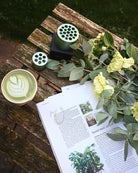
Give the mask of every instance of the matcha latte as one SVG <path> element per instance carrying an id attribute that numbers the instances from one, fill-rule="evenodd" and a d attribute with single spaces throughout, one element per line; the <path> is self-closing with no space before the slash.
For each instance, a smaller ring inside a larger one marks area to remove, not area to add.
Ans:
<path id="1" fill-rule="evenodd" d="M 37 83 L 35 78 L 31 73 L 26 70 L 18 69 L 17 69 L 8 73 L 3 79 L 1 84 L 1 88 L 3 96 L 9 101 L 13 103 L 19 104 L 23 104 L 31 100 L 32 100 L 36 93 L 37 89 Z"/>

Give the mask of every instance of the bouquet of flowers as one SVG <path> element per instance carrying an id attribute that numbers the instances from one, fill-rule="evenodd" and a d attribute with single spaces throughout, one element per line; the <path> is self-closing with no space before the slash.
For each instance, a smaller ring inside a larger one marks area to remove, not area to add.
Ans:
<path id="1" fill-rule="evenodd" d="M 72 81 L 81 79 L 79 84 L 84 84 L 88 80 L 92 80 L 93 83 L 95 96 L 99 98 L 99 101 L 97 105 L 97 109 L 103 107 L 104 111 L 100 112 L 96 115 L 96 119 L 99 125 L 105 121 L 110 118 L 109 123 L 117 123 L 123 120 L 125 129 L 118 127 L 114 129 L 115 134 L 106 134 L 113 140 L 118 141 L 125 140 L 124 151 L 124 160 L 126 160 L 128 153 L 128 149 L 129 143 L 135 150 L 138 155 L 138 92 L 138 67 L 137 69 L 138 61 L 138 54 L 133 44 L 129 43 L 129 42 L 125 37 L 123 44 L 120 46 L 115 46 L 113 36 L 107 32 L 103 33 L 99 33 L 97 37 L 93 39 L 85 40 L 80 37 L 79 41 L 71 45 L 74 50 L 75 54 L 77 58 L 73 58 L 69 61 L 64 60 L 60 61 L 52 60 L 47 63 L 47 68 L 54 70 L 56 69 L 60 69 L 58 72 L 58 77 L 69 77 L 69 80 Z"/>

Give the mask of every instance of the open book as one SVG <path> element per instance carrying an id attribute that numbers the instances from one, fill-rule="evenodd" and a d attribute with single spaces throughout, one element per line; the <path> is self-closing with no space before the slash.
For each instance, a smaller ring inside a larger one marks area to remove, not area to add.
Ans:
<path id="1" fill-rule="evenodd" d="M 93 86 L 91 82 L 86 82 L 84 85 L 76 84 L 65 87 L 62 88 L 62 93 L 52 96 L 37 104 L 37 108 L 39 113 L 40 118 L 50 143 L 61 172 L 64 173 L 76 173 L 78 169 L 83 172 L 89 172 L 93 169 L 91 172 L 108 173 L 138 173 L 138 158 L 133 148 L 129 146 L 129 151 L 128 156 L 126 161 L 124 161 L 124 141 L 114 141 L 109 138 L 106 133 L 113 133 L 113 129 L 117 126 L 123 127 L 123 123 L 117 124 L 112 124 L 108 125 L 108 120 L 101 125 L 97 126 L 96 115 L 101 109 L 97 111 L 96 107 L 98 100 L 93 93 Z"/>

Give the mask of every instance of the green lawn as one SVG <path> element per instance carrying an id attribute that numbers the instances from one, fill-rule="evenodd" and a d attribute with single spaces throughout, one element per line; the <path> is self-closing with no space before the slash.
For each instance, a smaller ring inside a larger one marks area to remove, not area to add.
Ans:
<path id="1" fill-rule="evenodd" d="M 4 0 L 0 0 L 0 32 L 3 36 L 23 42 L 25 41 L 28 36 L 35 28 L 39 26 L 42 21 L 49 15 L 51 15 L 53 10 L 59 2 L 61 2 L 76 11 L 88 18 L 94 22 L 100 25 L 114 33 L 123 38 L 128 38 L 134 45 L 138 46 L 138 8 L 138 0 L 59 0 Z"/>

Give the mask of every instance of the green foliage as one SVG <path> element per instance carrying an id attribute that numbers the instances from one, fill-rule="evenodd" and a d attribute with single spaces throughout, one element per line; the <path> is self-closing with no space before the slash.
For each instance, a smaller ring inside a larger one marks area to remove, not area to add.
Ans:
<path id="1" fill-rule="evenodd" d="M 77 67 L 75 68 L 71 71 L 69 80 L 72 81 L 80 79 L 83 75 L 83 72 L 84 68 L 82 67 Z"/>
<path id="2" fill-rule="evenodd" d="M 113 116 L 112 117 L 116 119 L 117 117 L 117 107 L 116 102 L 110 101 L 112 102 L 109 102 L 107 107 L 108 111 L 109 114 Z"/>
<path id="3" fill-rule="evenodd" d="M 101 162 L 100 164 L 100 159 L 98 155 L 97 157 L 97 154 L 94 149 L 91 148 L 95 145 L 93 143 L 92 145 L 87 147 L 84 152 L 84 153 L 77 152 L 77 151 L 73 153 L 72 152 L 69 156 L 69 159 L 73 162 L 72 164 L 75 169 L 76 169 L 77 173 L 92 173 L 97 172 L 101 170 L 103 170 L 103 166 L 104 166 Z"/>
<path id="4" fill-rule="evenodd" d="M 99 108 L 103 107 L 104 101 L 104 97 L 101 97 L 98 102 L 96 109 L 101 109 Z"/>
<path id="5" fill-rule="evenodd" d="M 110 138 L 116 141 L 125 140 L 124 153 L 124 160 L 128 159 L 127 158 L 128 152 L 128 144 L 130 144 L 136 151 L 138 154 L 138 149 L 137 145 L 138 139 L 138 130 L 137 111 L 136 109 L 132 115 L 132 107 L 138 100 L 138 96 L 137 92 L 138 85 L 137 78 L 138 80 L 137 57 L 137 52 L 134 46 L 129 43 L 127 39 L 124 39 L 124 43 L 121 47 L 121 50 L 114 45 L 114 41 L 112 35 L 106 32 L 105 34 L 101 33 L 94 39 L 89 39 L 90 44 L 86 41 L 81 41 L 77 44 L 81 47 L 77 50 L 83 52 L 83 56 L 81 53 L 81 57 L 78 56 L 76 60 L 65 64 L 62 64 L 63 68 L 59 71 L 58 76 L 61 77 L 69 77 L 69 80 L 72 81 L 82 79 L 80 83 L 83 84 L 88 80 L 92 80 L 94 83 L 94 89 L 99 86 L 98 91 L 102 91 L 99 95 L 99 100 L 97 104 L 96 109 L 102 108 L 103 106 L 104 111 L 97 113 L 96 117 L 96 121 L 98 121 L 98 125 L 103 124 L 110 116 L 109 124 L 114 123 L 118 123 L 124 121 L 126 129 L 125 130 L 118 127 L 114 130 L 115 134 L 107 134 Z M 116 70 L 112 72 L 108 72 L 108 67 L 112 60 L 116 55 L 118 59 L 116 63 L 112 67 L 116 66 L 120 66 L 120 64 L 125 62 L 125 60 L 131 57 L 135 58 L 135 63 L 128 68 L 123 68 L 123 65 L 120 71 Z M 112 79 L 112 84 L 109 83 Z M 95 76 L 97 79 L 99 80 L 95 80 Z M 120 63 L 117 62 L 120 61 Z"/>
<path id="6" fill-rule="evenodd" d="M 124 152 L 124 160 L 126 161 L 128 154 L 128 141 L 126 139 L 125 143 Z"/>
<path id="7" fill-rule="evenodd" d="M 107 73 L 107 70 L 103 68 L 101 68 L 90 72 L 89 75 L 92 80 L 94 80 L 95 77 L 99 74 L 100 74 L 101 71 L 104 77 L 106 77 L 110 74 Z"/>
<path id="8" fill-rule="evenodd" d="M 90 77 L 89 78 L 89 74 L 88 74 L 84 77 L 83 77 L 80 83 L 81 85 L 85 83 Z"/>
<path id="9" fill-rule="evenodd" d="M 69 77 L 71 72 L 75 67 L 74 63 L 71 63 L 63 65 L 63 67 L 58 73 L 58 77 Z"/>
<path id="10" fill-rule="evenodd" d="M 134 141 L 138 141 L 138 132 L 136 132 L 133 138 Z"/>
<path id="11" fill-rule="evenodd" d="M 91 46 L 87 41 L 83 40 L 82 46 L 84 54 L 84 56 L 86 56 L 91 52 L 92 48 Z"/>
<path id="12" fill-rule="evenodd" d="M 126 135 L 128 134 L 127 131 L 122 129 L 123 128 L 117 127 L 114 129 L 114 132 L 119 133 Z"/>
<path id="13" fill-rule="evenodd" d="M 133 57 L 136 63 L 138 60 L 138 54 L 136 50 L 137 49 L 135 49 L 133 44 L 130 44 L 128 48 L 127 49 L 127 53 L 129 57 Z"/>
<path id="14" fill-rule="evenodd" d="M 107 59 L 109 58 L 109 53 L 108 52 L 104 52 L 100 57 L 101 58 L 99 58 L 101 62 L 103 62 Z"/>
<path id="15" fill-rule="evenodd" d="M 99 112 L 96 117 L 96 121 L 100 121 L 103 120 L 109 116 L 107 114 L 103 112 Z"/>
<path id="16" fill-rule="evenodd" d="M 107 133 L 108 137 L 115 141 L 122 141 L 126 139 L 126 137 L 122 134 L 113 134 Z"/>
<path id="17" fill-rule="evenodd" d="M 111 96 L 112 92 L 112 90 L 111 89 L 107 89 L 102 92 L 102 97 L 105 99 L 109 98 Z"/>
<path id="18" fill-rule="evenodd" d="M 60 64 L 59 61 L 53 60 L 49 60 L 47 64 L 46 63 L 46 68 L 48 68 L 52 70 L 54 70 L 58 69 Z"/>
<path id="19" fill-rule="evenodd" d="M 107 47 L 112 46 L 114 46 L 114 41 L 112 36 L 107 32 L 104 34 L 104 42 Z"/>

